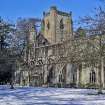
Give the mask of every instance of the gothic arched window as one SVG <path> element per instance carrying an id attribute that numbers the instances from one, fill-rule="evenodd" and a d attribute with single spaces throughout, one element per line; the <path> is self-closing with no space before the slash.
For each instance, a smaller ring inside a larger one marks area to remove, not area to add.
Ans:
<path id="1" fill-rule="evenodd" d="M 90 74 L 90 83 L 95 83 L 96 81 L 96 75 L 95 71 L 91 71 Z"/>
<path id="2" fill-rule="evenodd" d="M 59 74 L 59 82 L 63 82 L 63 78 L 62 74 Z"/>

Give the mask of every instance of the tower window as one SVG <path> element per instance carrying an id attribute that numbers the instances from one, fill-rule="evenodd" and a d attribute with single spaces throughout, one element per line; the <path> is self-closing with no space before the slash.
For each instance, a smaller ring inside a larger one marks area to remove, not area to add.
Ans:
<path id="1" fill-rule="evenodd" d="M 61 19 L 60 22 L 60 29 L 64 29 L 63 19 Z"/>
<path id="2" fill-rule="evenodd" d="M 49 31 L 50 28 L 50 24 L 48 20 L 47 20 L 46 24 L 47 22 L 47 28 Z"/>

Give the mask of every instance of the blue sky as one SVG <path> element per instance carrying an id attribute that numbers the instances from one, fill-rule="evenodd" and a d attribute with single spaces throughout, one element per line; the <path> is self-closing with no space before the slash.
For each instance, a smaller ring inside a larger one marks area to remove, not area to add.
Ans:
<path id="1" fill-rule="evenodd" d="M 80 15 L 81 17 L 85 15 L 87 15 L 91 13 L 92 13 L 94 7 L 98 6 L 99 5 L 99 1 L 97 0 L 0 0 L 0 16 L 6 19 L 7 19 L 11 20 L 16 21 L 17 18 L 20 17 L 36 17 L 41 18 L 43 13 L 43 11 L 48 11 L 50 6 L 55 5 L 60 10 L 65 11 L 67 12 L 72 11 L 73 16 L 73 20 L 77 20 Z"/>

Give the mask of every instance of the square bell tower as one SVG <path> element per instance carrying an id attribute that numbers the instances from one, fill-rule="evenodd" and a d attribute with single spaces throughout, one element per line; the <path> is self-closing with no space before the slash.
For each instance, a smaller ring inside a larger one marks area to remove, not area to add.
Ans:
<path id="1" fill-rule="evenodd" d="M 68 40 L 72 37 L 73 29 L 72 19 L 72 15 L 71 11 L 70 13 L 63 12 L 58 10 L 57 9 L 55 6 L 51 6 L 53 7 L 50 7 L 50 11 L 48 12 L 44 12 L 43 15 L 43 23 L 44 27 L 43 31 L 44 37 L 50 42 L 48 43 L 54 44 L 52 43 L 57 43 Z"/>

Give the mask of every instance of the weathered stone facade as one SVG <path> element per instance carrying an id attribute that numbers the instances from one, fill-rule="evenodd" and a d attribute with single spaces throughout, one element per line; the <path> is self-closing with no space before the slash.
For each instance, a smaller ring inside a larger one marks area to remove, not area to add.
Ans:
<path id="1" fill-rule="evenodd" d="M 100 68 L 99 69 L 100 63 L 99 59 L 100 61 L 99 55 L 100 47 L 99 43 L 100 41 L 100 37 L 96 36 L 88 38 L 81 38 L 75 39 L 72 34 L 72 19 L 69 20 L 71 24 L 67 25 L 64 20 L 64 24 L 65 23 L 63 30 L 66 33 L 63 33 L 63 39 L 65 40 L 60 40 L 60 39 L 62 35 L 61 33 L 56 33 L 54 32 L 57 31 L 57 26 L 59 26 L 61 22 L 56 23 L 57 24 L 59 23 L 59 25 L 55 26 L 55 21 L 53 18 L 56 18 L 53 16 L 56 11 L 58 16 L 58 13 L 61 20 L 61 17 L 68 19 L 72 17 L 67 13 L 66 13 L 59 11 L 54 7 L 51 9 L 49 13 L 44 13 L 45 28 L 44 29 L 44 35 L 40 34 L 35 38 L 35 42 L 34 44 L 30 43 L 28 44 L 31 45 L 28 49 L 28 56 L 25 52 L 25 57 L 24 62 L 26 62 L 25 66 L 24 66 L 20 64 L 19 68 L 21 69 L 20 72 L 20 80 L 17 82 L 22 85 L 41 86 L 46 86 L 65 87 L 98 87 L 100 84 L 100 80 L 104 89 L 105 87 L 105 72 L 104 61 L 104 57 L 100 60 L 102 60 L 102 67 L 101 74 L 99 74 Z M 48 18 L 48 22 L 46 24 L 46 22 Z M 101 79 L 99 79 L 100 77 L 101 75 Z M 103 39 L 105 39 L 104 36 Z M 18 72 L 19 74 L 19 69 Z M 60 32 L 60 28 L 59 31 Z"/>

